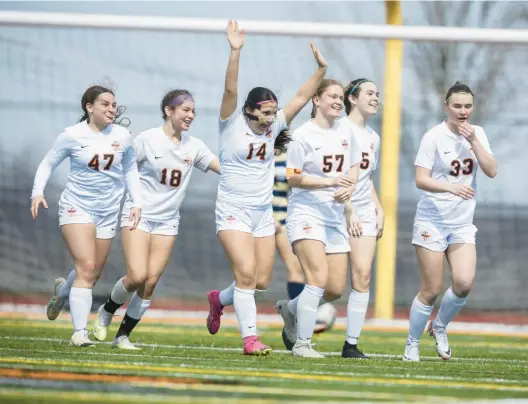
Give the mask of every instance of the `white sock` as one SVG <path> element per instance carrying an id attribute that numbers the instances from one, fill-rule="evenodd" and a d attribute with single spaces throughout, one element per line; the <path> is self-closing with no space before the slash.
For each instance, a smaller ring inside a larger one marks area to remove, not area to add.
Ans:
<path id="1" fill-rule="evenodd" d="M 123 284 L 123 280 L 122 278 L 117 281 L 112 290 L 111 295 L 110 297 L 113 302 L 117 304 L 122 305 L 129 299 L 133 292 L 130 292 L 126 290 Z"/>
<path id="2" fill-rule="evenodd" d="M 138 293 L 134 293 L 128 305 L 126 313 L 129 317 L 138 320 L 140 320 L 151 304 L 151 300 L 147 300 L 143 299 L 136 294 Z"/>
<path id="3" fill-rule="evenodd" d="M 87 328 L 88 316 L 89 316 L 92 304 L 92 289 L 72 287 L 69 295 L 69 299 L 70 311 L 74 327 L 74 331 L 76 332 Z"/>
<path id="4" fill-rule="evenodd" d="M 410 315 L 409 338 L 410 339 L 415 341 L 419 341 L 423 333 L 430 316 L 433 310 L 433 306 L 428 306 L 420 302 L 416 296 L 411 306 Z"/>
<path id="5" fill-rule="evenodd" d="M 66 281 L 61 287 L 59 291 L 59 296 L 60 298 L 64 298 L 68 296 L 73 285 L 76 275 L 75 269 L 72 269 L 68 275 Z"/>
<path id="6" fill-rule="evenodd" d="M 348 300 L 347 311 L 346 341 L 350 344 L 357 345 L 359 337 L 364 324 L 369 301 L 369 292 L 364 293 L 358 292 L 352 289 Z"/>
<path id="7" fill-rule="evenodd" d="M 256 320 L 256 316 L 255 289 L 241 289 L 235 286 L 233 300 L 234 308 L 239 324 L 241 334 L 243 339 L 249 336 L 257 336 Z"/>
<path id="8" fill-rule="evenodd" d="M 297 310 L 297 340 L 311 340 L 315 326 L 317 317 L 317 310 L 319 306 L 319 303 L 324 293 L 324 289 L 315 286 L 305 285 L 304 289 L 298 297 Z"/>
<path id="9" fill-rule="evenodd" d="M 434 325 L 440 327 L 446 327 L 456 316 L 460 311 L 467 301 L 467 297 L 463 298 L 459 297 L 453 291 L 451 286 L 446 291 L 442 299 L 438 313 L 434 322 Z"/>
<path id="10" fill-rule="evenodd" d="M 220 303 L 224 306 L 229 306 L 233 305 L 234 292 L 236 284 L 235 280 L 233 283 L 225 289 L 221 291 L 219 295 Z"/>

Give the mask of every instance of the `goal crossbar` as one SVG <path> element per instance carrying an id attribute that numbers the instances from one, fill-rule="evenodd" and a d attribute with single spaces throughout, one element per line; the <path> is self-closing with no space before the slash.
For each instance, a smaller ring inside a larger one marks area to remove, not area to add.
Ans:
<path id="1" fill-rule="evenodd" d="M 248 33 L 268 35 L 314 36 L 374 39 L 396 39 L 418 41 L 453 42 L 493 43 L 528 44 L 528 30 L 512 29 L 470 28 L 423 26 L 406 26 L 305 22 L 283 21 L 272 21 L 240 20 L 239 25 Z M 100 28 L 160 31 L 206 32 L 221 33 L 225 32 L 227 20 L 221 19 L 160 17 L 156 16 L 132 16 L 101 14 L 84 14 L 10 11 L 0 11 L 0 25 L 55 27 Z"/>

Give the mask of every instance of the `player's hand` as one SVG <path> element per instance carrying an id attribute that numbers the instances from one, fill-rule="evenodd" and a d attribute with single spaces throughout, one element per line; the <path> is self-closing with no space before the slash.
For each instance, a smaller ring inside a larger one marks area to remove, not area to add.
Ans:
<path id="1" fill-rule="evenodd" d="M 241 29 L 239 29 L 237 21 L 229 20 L 227 28 L 227 34 L 228 40 L 232 50 L 238 50 L 242 48 L 244 44 L 244 31 Z"/>
<path id="2" fill-rule="evenodd" d="M 362 233 L 362 226 L 358 217 L 356 213 L 353 209 L 349 209 L 345 216 L 347 227 L 348 232 L 350 236 L 357 238 L 361 237 Z"/>
<path id="3" fill-rule="evenodd" d="M 136 207 L 130 208 L 129 219 L 132 224 L 130 228 L 131 231 L 136 229 L 141 219 L 141 209 Z"/>
<path id="4" fill-rule="evenodd" d="M 463 122 L 458 126 L 458 130 L 460 134 L 461 135 L 470 143 L 472 143 L 477 139 L 476 136 L 474 127 L 467 123 L 468 122 Z"/>
<path id="5" fill-rule="evenodd" d="M 352 187 L 348 187 L 346 188 L 341 188 L 337 191 L 334 194 L 334 200 L 338 202 L 343 204 L 349 202 L 352 196 L 354 188 Z"/>
<path id="6" fill-rule="evenodd" d="M 472 199 L 474 197 L 475 193 L 474 189 L 472 187 L 462 184 L 453 184 L 452 183 L 450 192 L 455 195 L 460 197 L 466 200 Z"/>
<path id="7" fill-rule="evenodd" d="M 376 240 L 378 240 L 383 237 L 384 224 L 385 214 L 384 216 L 384 212 L 382 209 L 377 213 L 376 220 L 376 232 L 377 230 Z"/>
<path id="8" fill-rule="evenodd" d="M 328 63 L 322 55 L 317 47 L 312 43 L 310 43 L 314 56 L 315 59 L 320 69 L 321 68 L 325 69 L 328 67 Z"/>
<path id="9" fill-rule="evenodd" d="M 39 195 L 35 197 L 34 197 L 31 202 L 31 206 L 30 210 L 32 217 L 33 220 L 37 217 L 40 204 L 41 204 L 45 207 L 44 208 L 48 209 L 48 205 L 43 195 Z"/>
<path id="10" fill-rule="evenodd" d="M 344 188 L 348 188 L 354 185 L 354 181 L 347 175 L 340 175 L 340 176 L 333 178 L 332 178 L 330 187 L 331 186 L 339 186 Z"/>

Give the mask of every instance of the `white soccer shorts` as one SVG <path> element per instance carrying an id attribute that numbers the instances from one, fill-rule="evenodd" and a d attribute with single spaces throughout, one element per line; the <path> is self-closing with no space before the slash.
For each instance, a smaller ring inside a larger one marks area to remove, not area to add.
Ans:
<path id="1" fill-rule="evenodd" d="M 286 226 L 288 238 L 290 245 L 299 240 L 308 239 L 322 241 L 325 245 L 325 250 L 327 254 L 347 253 L 350 251 L 349 237 L 344 224 L 338 227 L 330 226 L 323 224 L 318 218 L 306 217 L 297 217 L 292 220 L 288 219 Z"/>
<path id="2" fill-rule="evenodd" d="M 360 221 L 362 227 L 363 233 L 362 235 L 366 237 L 377 237 L 377 221 L 376 208 L 375 204 L 372 202 L 366 205 L 358 206 L 354 206 L 354 209 Z"/>
<path id="3" fill-rule="evenodd" d="M 478 229 L 473 224 L 469 224 L 457 227 L 448 227 L 422 221 L 414 222 L 412 244 L 414 245 L 418 245 L 433 251 L 442 252 L 446 250 L 450 244 L 475 244 L 475 236 Z"/>
<path id="4" fill-rule="evenodd" d="M 215 212 L 216 220 L 216 233 L 225 230 L 235 230 L 253 234 L 255 238 L 267 237 L 275 234 L 275 225 L 273 215 L 272 205 L 262 208 L 248 208 L 230 204 L 217 199 Z"/>
<path id="5" fill-rule="evenodd" d="M 115 237 L 119 215 L 119 210 L 105 215 L 100 215 L 87 212 L 79 207 L 71 205 L 59 205 L 59 225 L 62 226 L 68 224 L 77 224 L 94 223 L 96 227 L 96 238 L 101 239 L 111 239 Z"/>
<path id="6" fill-rule="evenodd" d="M 174 236 L 178 235 L 179 223 L 179 216 L 178 219 L 173 220 L 165 222 L 159 222 L 142 218 L 141 218 L 136 230 L 140 230 L 149 234 L 155 235 Z M 132 222 L 128 214 L 121 215 L 121 228 L 128 227 L 132 227 Z"/>

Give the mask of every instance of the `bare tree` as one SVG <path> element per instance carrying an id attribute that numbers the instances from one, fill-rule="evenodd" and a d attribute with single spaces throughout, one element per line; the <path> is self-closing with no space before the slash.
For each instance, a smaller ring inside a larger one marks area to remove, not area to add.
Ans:
<path id="1" fill-rule="evenodd" d="M 476 107 L 471 121 L 484 126 L 500 119 L 502 124 L 511 125 L 527 125 L 525 112 L 527 107 L 524 99 L 528 86 L 528 79 L 516 78 L 515 69 L 524 69 L 528 61 L 526 47 L 506 45 L 488 45 L 469 43 L 433 43 L 411 42 L 406 44 L 406 66 L 413 77 L 412 87 L 417 90 L 404 95 L 407 99 L 404 103 L 402 126 L 406 135 L 402 139 L 402 156 L 412 166 L 421 135 L 432 125 L 444 119 L 443 99 L 447 89 L 458 80 L 470 86 L 476 95 Z M 411 18 L 418 21 L 419 25 L 491 28 L 526 28 L 528 24 L 528 7 L 526 2 L 475 2 L 471 1 L 451 2 L 435 2 L 413 2 L 413 7 L 419 8 L 423 16 Z M 504 132 L 494 134 L 504 137 Z M 487 134 L 493 139 L 493 131 Z M 501 141 L 502 148 L 507 143 Z M 500 145 L 490 139 L 492 144 Z"/>

